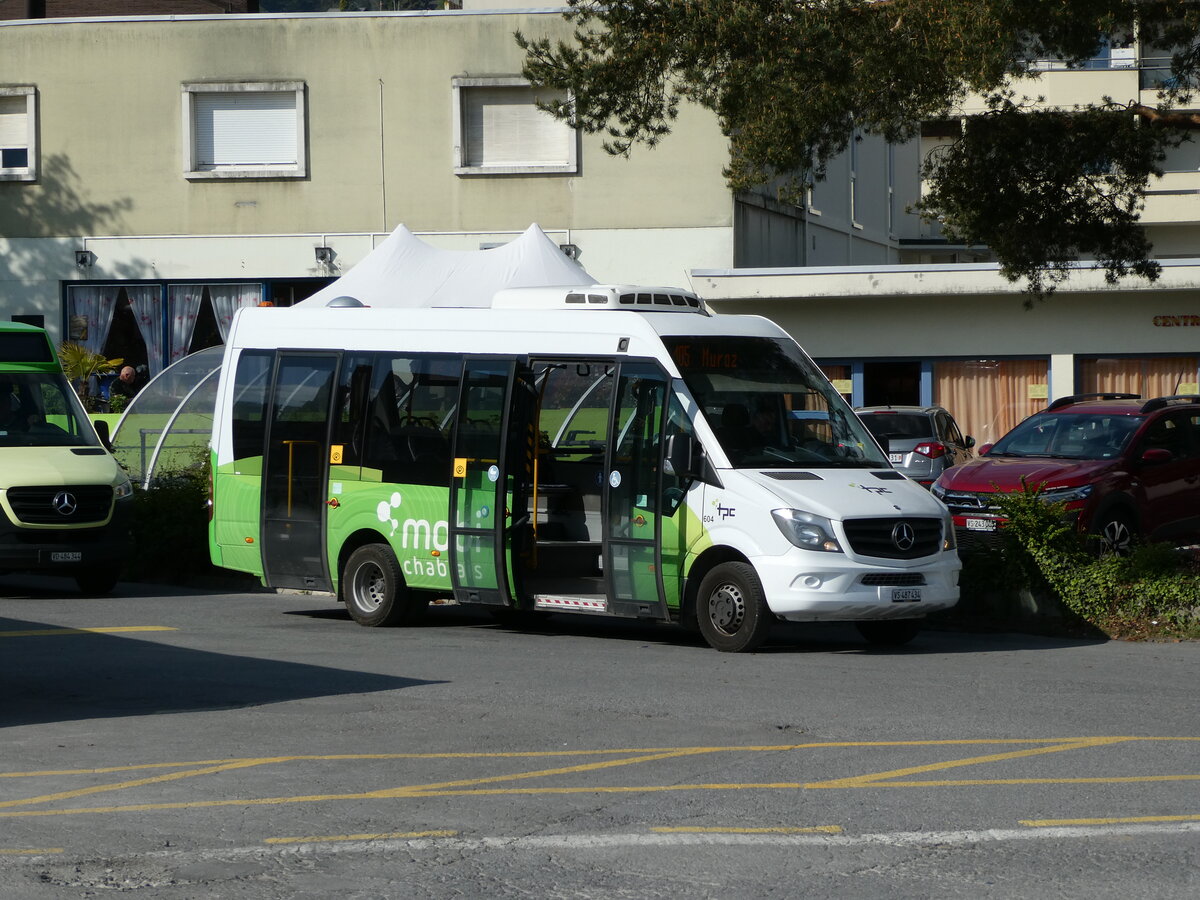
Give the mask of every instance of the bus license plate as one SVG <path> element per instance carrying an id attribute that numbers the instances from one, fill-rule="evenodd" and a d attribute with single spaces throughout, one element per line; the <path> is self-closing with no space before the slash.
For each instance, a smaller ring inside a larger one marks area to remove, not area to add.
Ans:
<path id="1" fill-rule="evenodd" d="M 920 588 L 893 588 L 891 591 L 891 602 L 918 602 L 922 600 Z"/>
<path id="2" fill-rule="evenodd" d="M 967 518 L 965 521 L 965 526 L 967 530 L 975 531 L 990 532 L 996 531 L 997 523 L 995 519 L 979 518 Z"/>
<path id="3" fill-rule="evenodd" d="M 50 553 L 50 562 L 80 562 L 82 559 L 82 552 L 78 551 L 54 551 Z"/>

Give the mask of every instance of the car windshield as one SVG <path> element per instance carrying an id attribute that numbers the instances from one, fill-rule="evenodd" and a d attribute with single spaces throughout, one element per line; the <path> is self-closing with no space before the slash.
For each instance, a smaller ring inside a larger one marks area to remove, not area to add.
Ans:
<path id="1" fill-rule="evenodd" d="M 1136 416 L 1104 413 L 1089 414 L 1049 412 L 1034 415 L 1019 424 L 1001 439 L 988 451 L 987 456 L 1042 457 L 1081 459 L 1108 459 L 1118 457 L 1142 419 Z"/>
<path id="2" fill-rule="evenodd" d="M 0 377 L 0 447 L 83 446 L 99 446 L 99 441 L 75 393 L 61 374 L 32 373 L 2 373 Z"/>
<path id="3" fill-rule="evenodd" d="M 926 415 L 918 413 L 865 412 L 860 413 L 860 417 L 870 432 L 878 438 L 885 437 L 890 440 L 923 439 L 934 437 L 933 421 Z"/>
<path id="4" fill-rule="evenodd" d="M 663 338 L 689 389 L 701 407 L 733 466 L 743 468 L 885 467 L 889 465 L 857 416 L 828 380 L 793 341 L 766 337 L 703 336 Z"/>

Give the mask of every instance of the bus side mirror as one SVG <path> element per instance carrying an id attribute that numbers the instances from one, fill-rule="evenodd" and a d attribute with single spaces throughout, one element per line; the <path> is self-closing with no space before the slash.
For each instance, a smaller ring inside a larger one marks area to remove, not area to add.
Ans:
<path id="1" fill-rule="evenodd" d="M 691 433 L 670 434 L 666 440 L 664 460 L 664 471 L 677 477 L 692 480 L 698 479 L 701 475 L 703 460 L 703 451 Z"/>

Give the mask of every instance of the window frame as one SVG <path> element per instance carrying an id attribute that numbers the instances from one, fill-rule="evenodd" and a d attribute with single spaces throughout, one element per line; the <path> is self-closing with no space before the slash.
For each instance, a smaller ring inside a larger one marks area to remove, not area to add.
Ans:
<path id="1" fill-rule="evenodd" d="M 561 164 L 472 166 L 467 164 L 467 150 L 464 117 L 466 110 L 464 91 L 474 88 L 523 87 L 534 89 L 528 79 L 518 76 L 455 76 L 451 78 L 452 94 L 452 136 L 453 170 L 456 175 L 569 174 L 579 174 L 579 130 L 562 123 L 562 127 L 569 129 L 566 161 Z M 568 91 L 566 100 L 573 103 L 573 95 Z"/>
<path id="2" fill-rule="evenodd" d="M 26 97 L 26 134 L 25 147 L 27 155 L 26 165 L 22 167 L 0 167 L 0 181 L 9 182 L 34 182 L 38 179 L 37 116 L 37 88 L 31 85 L 2 85 L 0 89 L 0 97 Z"/>
<path id="3" fill-rule="evenodd" d="M 304 81 L 267 81 L 263 82 L 185 82 L 181 84 L 181 96 L 183 172 L 185 178 L 190 181 L 257 178 L 276 179 L 299 179 L 308 177 L 306 127 L 307 119 L 306 86 Z M 293 93 L 295 97 L 296 159 L 294 163 L 268 166 L 235 164 L 209 169 L 198 168 L 196 151 L 195 102 L 196 95 L 210 93 Z"/>

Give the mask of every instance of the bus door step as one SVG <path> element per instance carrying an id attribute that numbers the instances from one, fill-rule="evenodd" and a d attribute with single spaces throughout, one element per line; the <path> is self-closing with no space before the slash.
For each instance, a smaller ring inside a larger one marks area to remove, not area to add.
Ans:
<path id="1" fill-rule="evenodd" d="M 608 611 L 607 599 L 601 595 L 586 595 L 534 594 L 535 609 L 604 613 Z"/>

